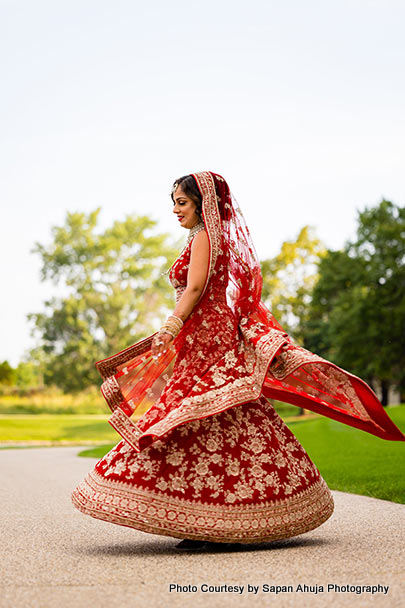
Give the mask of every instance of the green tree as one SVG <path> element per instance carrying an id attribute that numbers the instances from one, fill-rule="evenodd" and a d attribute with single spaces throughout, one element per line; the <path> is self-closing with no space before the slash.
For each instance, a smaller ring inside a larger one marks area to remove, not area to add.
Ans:
<path id="1" fill-rule="evenodd" d="M 358 213 L 358 224 L 356 240 L 346 243 L 342 251 L 328 251 L 319 264 L 319 279 L 313 291 L 309 314 L 302 328 L 305 346 L 364 378 L 371 384 L 376 377 L 382 382 L 384 404 L 389 385 L 394 384 L 403 388 L 405 382 L 405 208 L 384 200 L 378 205 Z"/>
<path id="2" fill-rule="evenodd" d="M 41 348 L 33 353 L 34 358 L 43 362 L 45 384 L 56 384 L 66 391 L 77 391 L 99 380 L 94 365 L 95 361 L 117 352 L 154 332 L 166 313 L 173 305 L 173 294 L 166 277 L 160 275 L 178 253 L 179 243 L 168 244 L 168 234 L 149 234 L 157 223 L 146 216 L 129 216 L 104 230 L 97 229 L 100 208 L 88 214 L 80 213 L 68 213 L 64 225 L 52 229 L 52 242 L 46 246 L 36 242 L 33 251 L 40 255 L 42 263 L 41 276 L 42 281 L 52 280 L 58 289 L 58 295 L 45 302 L 45 311 L 28 315 L 34 325 L 34 334 L 39 337 Z"/>
<path id="3" fill-rule="evenodd" d="M 6 385 L 8 386 L 13 385 L 15 381 L 16 375 L 15 369 L 11 366 L 7 360 L 4 360 L 0 365 L 0 384 Z"/>
<path id="4" fill-rule="evenodd" d="M 35 361 L 31 360 L 32 361 L 21 361 L 18 365 L 15 370 L 15 385 L 21 388 L 36 388 L 42 385 L 42 377 L 41 372 L 38 366 Z"/>
<path id="5" fill-rule="evenodd" d="M 282 244 L 280 252 L 273 258 L 262 261 L 261 266 L 263 277 L 262 299 L 277 319 L 283 326 L 297 341 L 301 342 L 301 325 L 307 316 L 313 287 L 317 279 L 317 265 L 325 250 L 324 246 L 314 233 L 314 229 L 309 226 L 303 226 L 295 241 L 286 241 Z"/>

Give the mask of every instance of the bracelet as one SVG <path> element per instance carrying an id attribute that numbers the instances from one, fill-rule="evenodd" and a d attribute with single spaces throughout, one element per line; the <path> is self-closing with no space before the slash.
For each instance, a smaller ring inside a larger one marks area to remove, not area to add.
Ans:
<path id="1" fill-rule="evenodd" d="M 181 318 L 174 315 L 170 315 L 162 327 L 161 326 L 160 332 L 164 332 L 168 333 L 173 336 L 174 339 L 177 336 L 184 324 Z"/>
<path id="2" fill-rule="evenodd" d="M 183 320 L 179 317 L 173 314 L 168 318 L 172 318 L 176 320 L 180 323 L 181 326 L 185 325 L 184 324 Z"/>
<path id="3" fill-rule="evenodd" d="M 161 330 L 170 330 L 166 333 L 171 333 L 175 337 L 180 331 L 184 324 L 182 320 L 178 317 L 174 315 L 170 315 L 163 326 L 162 326 Z"/>

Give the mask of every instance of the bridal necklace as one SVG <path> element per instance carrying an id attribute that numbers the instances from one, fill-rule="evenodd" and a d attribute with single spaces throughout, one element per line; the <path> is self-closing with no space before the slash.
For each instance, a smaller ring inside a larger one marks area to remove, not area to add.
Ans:
<path id="1" fill-rule="evenodd" d="M 199 220 L 196 224 L 189 229 L 189 233 L 187 239 L 187 246 L 190 241 L 193 237 L 196 234 L 205 228 L 205 223 L 201 220 Z M 185 247 L 183 250 L 184 251 Z"/>

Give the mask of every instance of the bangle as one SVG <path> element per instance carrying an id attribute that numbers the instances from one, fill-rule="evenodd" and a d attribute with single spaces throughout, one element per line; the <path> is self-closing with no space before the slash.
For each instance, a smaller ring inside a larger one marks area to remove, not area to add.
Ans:
<path id="1" fill-rule="evenodd" d="M 174 338 L 177 336 L 184 324 L 182 320 L 178 317 L 174 315 L 170 315 L 162 327 L 161 326 L 160 332 L 165 332 L 171 334 Z"/>
<path id="2" fill-rule="evenodd" d="M 169 316 L 169 320 L 171 318 L 177 320 L 182 328 L 184 324 L 183 320 L 179 317 L 173 314 Z"/>

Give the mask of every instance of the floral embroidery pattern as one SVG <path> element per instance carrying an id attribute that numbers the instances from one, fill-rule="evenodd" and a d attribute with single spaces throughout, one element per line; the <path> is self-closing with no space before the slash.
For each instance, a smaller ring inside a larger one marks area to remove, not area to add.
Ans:
<path id="1" fill-rule="evenodd" d="M 94 470 L 77 487 L 72 494 L 73 504 L 85 513 L 117 523 L 122 522 L 142 530 L 173 536 L 205 538 L 209 540 L 255 542 L 291 536 L 316 527 L 329 518 L 333 511 L 333 498 L 318 470 L 294 436 L 266 399 L 261 398 L 203 419 L 180 426 L 169 433 L 164 441 L 158 440 L 141 452 L 133 451 L 124 440 L 119 443 L 95 465 Z"/>

